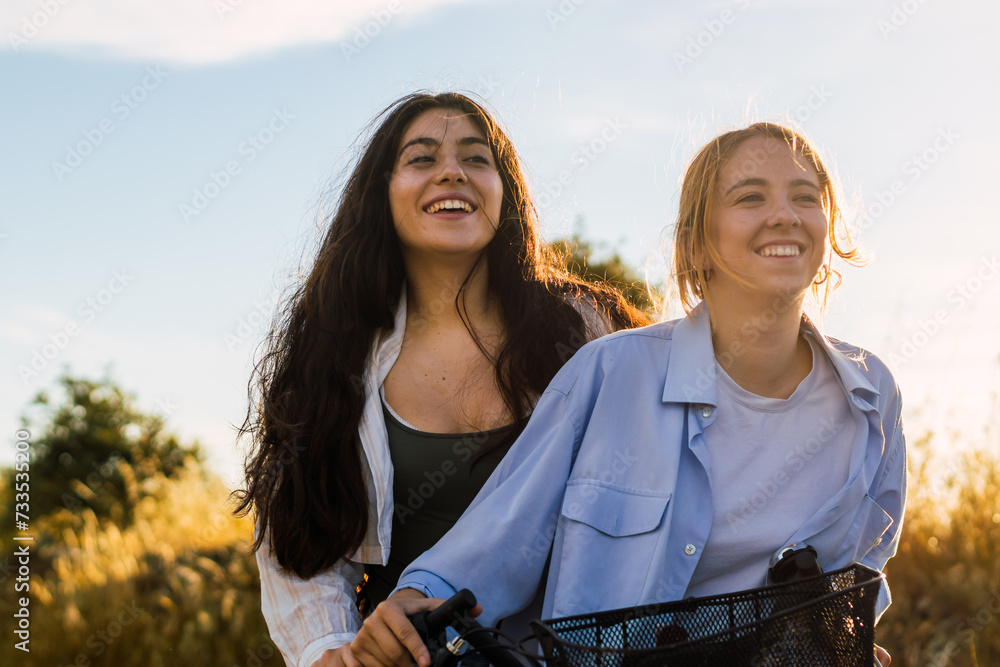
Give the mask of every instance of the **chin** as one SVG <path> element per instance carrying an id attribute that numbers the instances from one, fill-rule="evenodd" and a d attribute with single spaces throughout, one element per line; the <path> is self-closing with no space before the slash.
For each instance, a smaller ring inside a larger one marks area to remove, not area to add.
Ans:
<path id="1" fill-rule="evenodd" d="M 441 243 L 432 245 L 422 249 L 425 252 L 436 255 L 440 255 L 458 258 L 474 258 L 479 256 L 486 248 L 488 244 L 480 243 Z"/>
<path id="2" fill-rule="evenodd" d="M 804 296 L 811 284 L 811 281 L 806 283 L 785 281 L 772 283 L 761 287 L 759 292 L 765 295 L 770 299 L 793 299 Z"/>

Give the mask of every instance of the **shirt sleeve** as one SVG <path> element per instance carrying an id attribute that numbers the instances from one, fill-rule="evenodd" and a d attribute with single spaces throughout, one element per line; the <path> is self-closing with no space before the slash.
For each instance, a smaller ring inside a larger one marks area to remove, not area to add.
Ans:
<path id="1" fill-rule="evenodd" d="M 274 558 L 266 539 L 256 555 L 261 582 L 262 611 L 272 640 L 279 649 L 289 667 L 309 667 L 320 658 L 325 650 L 337 648 L 352 641 L 361 624 L 355 601 L 355 590 L 363 579 L 364 565 L 341 558 L 332 568 L 309 579 L 304 579 L 282 570 Z"/>
<path id="2" fill-rule="evenodd" d="M 432 548 L 419 557 L 404 570 L 397 588 L 413 588 L 431 597 L 447 598 L 462 588 L 471 589 L 484 609 L 481 622 L 490 625 L 523 609 L 534 600 L 540 584 L 556 530 L 567 480 L 582 431 L 573 418 L 566 395 L 550 387 L 541 397 L 527 426 L 470 506 L 452 529 Z"/>
<path id="3" fill-rule="evenodd" d="M 874 498 L 880 507 L 893 518 L 893 522 L 879 544 L 861 560 L 864 565 L 882 571 L 890 558 L 896 553 L 903 525 L 906 498 L 907 480 L 905 441 L 901 420 L 901 406 L 897 388 L 891 411 L 892 416 L 886 425 L 887 445 L 885 452 L 885 465 Z M 876 622 L 892 602 L 888 584 L 883 584 L 879 592 L 876 608 Z"/>

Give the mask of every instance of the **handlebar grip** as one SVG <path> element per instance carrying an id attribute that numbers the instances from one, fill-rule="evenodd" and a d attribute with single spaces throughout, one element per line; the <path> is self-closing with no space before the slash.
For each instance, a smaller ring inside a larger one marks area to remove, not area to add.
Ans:
<path id="1" fill-rule="evenodd" d="M 477 605 L 477 601 L 473 593 L 467 589 L 462 589 L 434 610 L 428 613 L 425 619 L 427 631 L 432 636 L 436 636 L 453 623 L 453 619 L 456 614 L 460 615 L 464 614 Z"/>
<path id="2" fill-rule="evenodd" d="M 462 589 L 433 611 L 420 613 L 410 618 L 434 657 L 435 664 L 453 664 L 454 657 L 444 646 L 444 630 L 450 626 L 464 636 L 470 646 L 479 652 L 497 667 L 540 667 L 538 662 L 517 654 L 517 647 L 499 642 L 475 620 L 467 613 L 478 604 L 476 598 L 469 589 Z"/>

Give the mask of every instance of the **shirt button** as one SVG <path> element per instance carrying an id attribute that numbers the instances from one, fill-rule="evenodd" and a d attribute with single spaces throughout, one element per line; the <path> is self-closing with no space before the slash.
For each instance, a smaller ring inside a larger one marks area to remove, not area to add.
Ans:
<path id="1" fill-rule="evenodd" d="M 875 542 L 873 546 L 877 547 L 878 546 L 882 543 L 882 539 L 880 536 Z"/>
<path id="2" fill-rule="evenodd" d="M 697 550 L 694 544 L 687 544 L 684 548 L 685 553 L 690 556 L 695 554 Z"/>
<path id="3" fill-rule="evenodd" d="M 701 413 L 703 417 L 703 418 L 707 418 L 711 417 L 713 413 L 713 409 L 708 406 L 706 406 L 702 408 Z"/>

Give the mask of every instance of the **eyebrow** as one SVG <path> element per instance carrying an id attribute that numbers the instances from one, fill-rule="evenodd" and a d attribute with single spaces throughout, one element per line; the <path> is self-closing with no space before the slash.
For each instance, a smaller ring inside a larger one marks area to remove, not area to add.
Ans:
<path id="1" fill-rule="evenodd" d="M 400 155 L 408 148 L 413 145 L 423 145 L 431 148 L 440 146 L 440 142 L 434 138 L 426 137 L 417 137 L 406 143 L 400 150 Z M 467 136 L 458 140 L 458 145 L 463 147 L 470 145 L 482 145 L 488 148 L 489 144 L 485 139 L 475 136 Z"/>
<path id="2" fill-rule="evenodd" d="M 759 178 L 747 178 L 738 182 L 728 189 L 725 194 L 727 195 L 738 188 L 748 186 L 765 186 L 769 184 L 765 179 Z M 820 187 L 813 182 L 807 179 L 794 179 L 788 184 L 793 187 L 798 186 L 806 186 L 820 192 Z"/>

